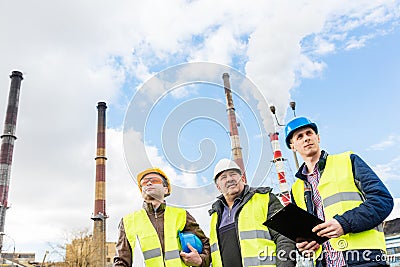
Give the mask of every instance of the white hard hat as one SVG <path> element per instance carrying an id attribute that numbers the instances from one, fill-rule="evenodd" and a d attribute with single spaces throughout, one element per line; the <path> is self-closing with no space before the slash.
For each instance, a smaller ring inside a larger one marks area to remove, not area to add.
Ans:
<path id="1" fill-rule="evenodd" d="M 214 169 L 214 180 L 223 172 L 227 170 L 234 169 L 238 170 L 241 174 L 241 170 L 237 163 L 229 159 L 225 158 L 223 159 L 221 159 L 216 165 Z"/>

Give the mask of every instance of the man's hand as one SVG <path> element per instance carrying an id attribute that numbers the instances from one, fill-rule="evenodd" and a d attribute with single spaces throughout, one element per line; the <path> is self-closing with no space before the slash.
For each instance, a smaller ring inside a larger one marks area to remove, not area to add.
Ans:
<path id="1" fill-rule="evenodd" d="M 316 241 L 310 241 L 312 242 L 305 241 L 304 242 L 298 243 L 296 243 L 296 246 L 302 256 L 306 257 L 310 257 L 314 255 L 315 255 L 315 253 L 320 246 Z"/>
<path id="2" fill-rule="evenodd" d="M 194 248 L 188 243 L 187 245 L 191 252 L 189 253 L 181 252 L 180 255 L 182 258 L 182 259 L 187 266 L 200 266 L 202 262 L 202 259 L 196 249 Z"/>
<path id="3" fill-rule="evenodd" d="M 331 238 L 335 238 L 339 237 L 344 234 L 344 230 L 343 229 L 339 222 L 336 219 L 332 219 L 328 221 L 320 224 L 316 226 L 311 230 L 314 232 L 316 232 L 318 236 L 326 237 Z"/>

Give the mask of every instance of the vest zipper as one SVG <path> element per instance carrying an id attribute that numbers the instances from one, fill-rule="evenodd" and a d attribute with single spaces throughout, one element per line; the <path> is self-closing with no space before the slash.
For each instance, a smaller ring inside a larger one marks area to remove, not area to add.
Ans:
<path id="1" fill-rule="evenodd" d="M 157 220 L 158 222 L 157 218 L 158 218 L 157 214 L 157 210 L 156 208 L 155 210 L 153 206 L 154 213 L 155 219 L 156 230 L 157 234 L 159 230 L 158 227 L 158 223 Z"/>
<path id="2" fill-rule="evenodd" d="M 159 208 L 154 208 L 154 207 L 153 205 L 154 215 L 157 220 L 157 209 Z"/>

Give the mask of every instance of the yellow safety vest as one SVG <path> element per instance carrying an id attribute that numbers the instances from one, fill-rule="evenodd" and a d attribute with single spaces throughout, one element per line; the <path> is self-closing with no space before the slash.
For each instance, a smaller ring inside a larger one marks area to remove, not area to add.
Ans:
<path id="1" fill-rule="evenodd" d="M 242 260 L 242 264 L 244 267 L 257 266 L 276 266 L 276 245 L 271 239 L 269 231 L 267 227 L 263 225 L 267 217 L 268 212 L 269 194 L 265 194 L 255 193 L 253 197 L 245 204 L 239 214 L 238 221 L 238 235 L 240 244 Z M 218 215 L 215 211 L 211 216 L 210 233 L 211 254 L 213 267 L 223 267 L 218 243 L 217 230 L 217 225 Z"/>
<path id="2" fill-rule="evenodd" d="M 350 151 L 335 155 L 328 155 L 325 168 L 317 188 L 322 198 L 325 217 L 326 221 L 331 219 L 336 215 L 341 215 L 345 212 L 359 206 L 363 201 L 362 194 L 354 183 L 354 178 L 350 156 L 353 152 Z M 338 238 L 331 238 L 329 241 L 334 249 L 338 251 L 365 249 L 377 249 L 386 250 L 384 235 L 382 227 L 381 226 L 359 233 L 349 233 Z M 304 195 L 304 181 L 298 178 L 292 186 L 292 191 L 296 204 L 303 209 L 307 211 Z"/>
<path id="3" fill-rule="evenodd" d="M 127 238 L 132 249 L 132 262 L 134 258 L 133 252 L 136 244 L 136 238 L 138 238 L 145 262 L 146 267 L 157 267 L 164 266 L 169 267 L 186 266 L 180 258 L 180 245 L 178 237 L 178 230 L 182 231 L 184 229 L 186 222 L 186 212 L 184 209 L 166 206 L 164 216 L 164 240 L 165 252 L 162 256 L 162 250 L 160 241 L 156 231 L 151 222 L 144 208 L 140 210 L 127 215 L 123 219 L 124 227 Z"/>

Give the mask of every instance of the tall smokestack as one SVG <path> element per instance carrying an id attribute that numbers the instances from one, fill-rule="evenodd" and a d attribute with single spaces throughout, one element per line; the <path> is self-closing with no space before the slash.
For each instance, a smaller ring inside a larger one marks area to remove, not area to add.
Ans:
<path id="1" fill-rule="evenodd" d="M 285 206 L 291 202 L 289 191 L 289 187 L 286 181 L 284 169 L 284 158 L 282 157 L 282 153 L 280 147 L 278 135 L 277 131 L 276 133 L 271 133 L 269 134 L 270 140 L 272 146 L 274 158 L 273 161 L 275 165 L 278 176 L 279 186 L 280 192 L 278 195 L 281 199 L 282 202 Z"/>
<path id="2" fill-rule="evenodd" d="M 226 98 L 228 118 L 230 130 L 231 144 L 233 156 L 234 161 L 238 164 L 242 171 L 245 181 L 247 182 L 244 165 L 242 154 L 242 149 L 240 145 L 240 141 L 238 131 L 238 125 L 236 119 L 235 110 L 232 98 L 232 95 L 228 73 L 224 73 L 222 77 L 224 82 L 224 86 Z"/>
<path id="3" fill-rule="evenodd" d="M 3 134 L 1 137 L 0 168 L 0 232 L 4 232 L 6 211 L 9 207 L 8 206 L 8 195 L 12 162 L 14 143 L 16 139 L 15 133 L 18 109 L 19 98 L 21 82 L 23 80 L 23 76 L 21 72 L 17 71 L 12 71 L 12 74 L 10 75 L 11 81 L 7 108 Z M 0 252 L 3 244 L 3 235 L 0 235 Z"/>
<path id="4" fill-rule="evenodd" d="M 94 252 L 93 257 L 94 266 L 99 267 L 106 267 L 106 221 L 107 217 L 105 207 L 106 190 L 105 181 L 106 176 L 105 167 L 105 163 L 107 159 L 105 155 L 105 138 L 106 110 L 107 107 L 105 102 L 98 102 L 98 116 L 97 139 L 97 148 L 95 162 L 96 160 L 96 174 L 95 197 L 94 213 L 92 219 L 94 220 L 93 237 Z"/>

